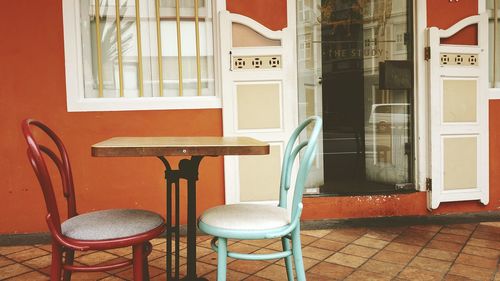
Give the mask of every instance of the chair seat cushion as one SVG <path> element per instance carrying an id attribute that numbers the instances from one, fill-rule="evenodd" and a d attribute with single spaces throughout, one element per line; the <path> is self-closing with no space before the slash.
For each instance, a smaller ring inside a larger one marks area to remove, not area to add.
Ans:
<path id="1" fill-rule="evenodd" d="M 69 219 L 62 223 L 62 233 L 67 237 L 82 240 L 104 240 L 128 237 L 147 232 L 159 226 L 164 223 L 164 219 L 156 213 L 144 210 L 130 209 L 110 209 L 91 212 L 76 216 Z"/>
<path id="2" fill-rule="evenodd" d="M 272 229 L 284 226 L 290 223 L 290 220 L 286 209 L 275 206 L 251 204 L 233 204 L 229 205 L 226 205 L 214 207 L 204 212 L 200 218 L 200 221 L 212 227 L 235 230 L 261 230 Z"/>

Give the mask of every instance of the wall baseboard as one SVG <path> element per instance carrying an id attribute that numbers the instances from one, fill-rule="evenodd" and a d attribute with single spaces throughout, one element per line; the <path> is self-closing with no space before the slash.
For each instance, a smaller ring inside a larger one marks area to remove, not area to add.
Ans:
<path id="1" fill-rule="evenodd" d="M 386 227 L 403 226 L 425 224 L 434 224 L 438 225 L 472 223 L 492 221 L 500 221 L 500 211 L 489 211 L 485 212 L 452 214 L 421 216 L 408 216 L 386 217 L 362 218 L 340 219 L 310 220 L 302 221 L 301 228 L 305 230 L 342 228 L 351 227 Z M 14 246 L 23 245 L 46 244 L 50 244 L 51 240 L 50 233 L 45 232 L 41 233 L 13 234 L 0 234 L 0 246 Z M 180 233 L 182 236 L 186 235 L 186 226 L 180 226 Z"/>

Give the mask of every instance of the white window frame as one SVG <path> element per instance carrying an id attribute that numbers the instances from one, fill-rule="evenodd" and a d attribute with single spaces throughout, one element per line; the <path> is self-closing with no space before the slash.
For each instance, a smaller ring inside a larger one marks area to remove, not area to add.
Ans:
<path id="1" fill-rule="evenodd" d="M 489 87 L 490 85 L 489 92 L 489 99 L 492 100 L 499 100 L 500 98 L 500 88 L 498 87 L 492 87 L 491 82 L 490 80 L 489 83 Z M 479 13 L 486 12 L 486 0 L 478 0 L 478 5 Z M 492 40 L 495 38 L 490 38 L 488 39 Z"/>
<path id="2" fill-rule="evenodd" d="M 80 17 L 80 0 L 63 0 L 63 18 L 65 61 L 66 86 L 67 108 L 68 112 L 107 111 L 148 110 L 189 109 L 198 109 L 221 108 L 222 104 L 220 91 L 221 87 L 220 74 L 220 49 L 218 25 L 218 15 L 220 11 L 226 9 L 225 0 L 213 0 L 214 9 L 213 20 L 214 64 L 214 96 L 176 97 L 149 97 L 127 98 L 84 98 L 84 91 L 83 62 Z"/>
<path id="3" fill-rule="evenodd" d="M 426 178 L 430 176 L 429 134 L 428 133 L 428 98 L 426 90 L 426 74 L 424 53 L 425 45 L 425 30 L 427 27 L 427 1 L 414 1 L 414 36 L 415 40 L 414 59 L 414 66 L 415 76 L 414 83 L 415 91 L 414 110 L 415 114 L 414 119 L 415 120 L 414 129 L 416 133 L 414 137 L 415 147 L 415 182 L 417 191 L 426 191 Z"/>

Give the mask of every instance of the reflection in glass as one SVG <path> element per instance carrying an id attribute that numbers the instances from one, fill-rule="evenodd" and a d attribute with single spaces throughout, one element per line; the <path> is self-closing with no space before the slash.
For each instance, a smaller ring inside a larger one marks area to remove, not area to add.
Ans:
<path id="1" fill-rule="evenodd" d="M 412 159 L 412 68 L 411 1 L 355 0 L 297 0 L 297 33 L 299 84 L 299 116 L 301 120 L 315 113 L 324 117 L 323 141 L 308 184 L 310 193 L 356 194 L 390 192 L 400 188 L 413 188 Z M 403 66 L 403 71 L 394 71 L 394 66 Z M 380 64 L 384 64 L 382 75 L 380 69 Z M 395 81 L 405 81 L 408 83 L 391 83 Z"/>

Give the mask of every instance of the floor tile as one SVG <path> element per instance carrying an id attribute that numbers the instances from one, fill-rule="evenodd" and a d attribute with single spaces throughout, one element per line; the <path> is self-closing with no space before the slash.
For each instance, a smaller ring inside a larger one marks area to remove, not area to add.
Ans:
<path id="1" fill-rule="evenodd" d="M 90 254 L 81 256 L 75 259 L 77 261 L 83 264 L 88 265 L 94 265 L 110 260 L 117 258 L 117 256 L 103 251 L 99 251 Z"/>
<path id="2" fill-rule="evenodd" d="M 280 242 L 279 240 L 269 239 L 263 239 L 261 240 L 243 240 L 242 243 L 243 243 L 254 246 L 259 247 L 266 247 L 266 246 L 271 244 L 275 242 Z"/>
<path id="3" fill-rule="evenodd" d="M 317 237 L 301 234 L 301 243 L 304 247 L 304 245 L 308 245 L 313 242 L 319 239 Z"/>
<path id="4" fill-rule="evenodd" d="M 303 230 L 302 229 L 301 234 L 303 234 L 319 238 L 321 238 L 330 233 L 332 231 L 329 229 L 324 229 L 320 230 Z"/>
<path id="5" fill-rule="evenodd" d="M 340 242 L 326 239 L 320 239 L 311 243 L 310 246 L 327 250 L 332 251 L 337 251 L 343 248 L 348 244 L 344 242 Z"/>
<path id="6" fill-rule="evenodd" d="M 261 270 L 254 275 L 276 281 L 288 281 L 287 276 L 286 269 L 285 267 L 274 264 L 271 265 Z"/>
<path id="7" fill-rule="evenodd" d="M 451 234 L 463 236 L 469 236 L 473 231 L 473 229 L 454 228 L 449 227 L 445 227 L 441 229 L 440 233 Z"/>
<path id="8" fill-rule="evenodd" d="M 28 266 L 32 268 L 39 269 L 50 265 L 51 263 L 51 254 L 47 254 L 47 255 L 24 261 L 23 264 Z"/>
<path id="9" fill-rule="evenodd" d="M 333 251 L 326 250 L 310 246 L 307 246 L 302 249 L 303 256 L 318 260 L 323 260 L 332 255 L 333 253 Z"/>
<path id="10" fill-rule="evenodd" d="M 448 274 L 441 280 L 446 281 L 472 281 L 474 280 L 463 276 L 461 276 L 452 274 Z"/>
<path id="11" fill-rule="evenodd" d="M 133 280 L 133 269 L 132 267 L 128 267 L 126 270 L 116 273 L 115 275 L 121 278 L 128 280 Z M 149 268 L 149 273 L 150 277 L 153 277 L 161 274 L 161 273 L 165 271 L 155 267 L 150 265 Z"/>
<path id="12" fill-rule="evenodd" d="M 360 257 L 352 255 L 340 253 L 336 253 L 331 256 L 324 261 L 326 261 L 332 263 L 341 265 L 353 268 L 357 268 L 367 261 L 367 258 Z"/>
<path id="13" fill-rule="evenodd" d="M 249 277 L 249 276 L 250 275 L 239 272 L 231 270 L 227 270 L 226 278 L 229 280 L 239 281 Z M 217 271 L 213 271 L 209 273 L 203 276 L 203 277 L 208 279 L 210 281 L 216 281 L 217 279 Z M 166 279 L 161 279 L 164 280 Z"/>
<path id="14" fill-rule="evenodd" d="M 116 276 L 110 276 L 105 278 L 104 278 L 98 281 L 122 281 L 127 280 Z"/>
<path id="15" fill-rule="evenodd" d="M 393 277 L 397 275 L 403 268 L 404 266 L 402 265 L 386 262 L 374 260 L 370 260 L 363 264 L 360 268 L 360 269 L 371 272 L 382 274 Z"/>
<path id="16" fill-rule="evenodd" d="M 31 246 L 6 246 L 4 247 L 0 247 L 0 255 L 4 255 L 5 256 L 13 253 L 18 252 L 32 248 Z"/>
<path id="17" fill-rule="evenodd" d="M 303 257 L 303 263 L 305 270 L 307 270 L 309 269 L 320 262 L 319 260 L 312 259 L 307 257 Z M 285 265 L 284 259 L 280 259 L 280 260 L 275 263 L 282 266 L 286 266 Z M 292 267 L 295 268 L 293 261 L 292 263 Z"/>
<path id="18" fill-rule="evenodd" d="M 23 274 L 7 279 L 9 281 L 32 281 L 45 280 L 49 280 L 49 276 L 45 275 L 35 271 L 33 271 Z"/>
<path id="19" fill-rule="evenodd" d="M 9 254 L 7 257 L 8 258 L 15 261 L 20 262 L 30 259 L 42 256 L 48 255 L 50 253 L 46 251 L 35 247 L 33 247 L 28 249 L 21 251 Z"/>
<path id="20" fill-rule="evenodd" d="M 450 242 L 443 241 L 437 240 L 431 240 L 426 246 L 426 247 L 435 249 L 453 252 L 457 252 L 456 253 L 460 252 L 463 247 L 463 244 Z"/>
<path id="21" fill-rule="evenodd" d="M 389 232 L 379 229 L 369 229 L 365 235 L 363 236 L 370 238 L 383 240 L 391 242 L 389 241 L 391 241 L 398 236 L 398 234 Z"/>
<path id="22" fill-rule="evenodd" d="M 0 256 L 0 267 L 2 267 L 13 263 L 15 262 L 11 260 L 6 258 L 7 257 Z"/>
<path id="23" fill-rule="evenodd" d="M 384 240 L 376 239 L 365 237 L 361 237 L 353 242 L 353 244 L 364 246 L 372 248 L 381 249 L 385 247 L 385 246 L 389 244 L 389 242 Z"/>
<path id="24" fill-rule="evenodd" d="M 457 243 L 465 243 L 469 238 L 469 236 L 458 235 L 454 234 L 444 233 L 439 233 L 432 239 L 443 241 Z"/>
<path id="25" fill-rule="evenodd" d="M 500 251 L 498 250 L 481 247 L 474 246 L 470 245 L 467 245 L 463 248 L 462 253 L 464 253 L 472 255 L 481 256 L 487 258 L 495 259 L 500 257 Z"/>
<path id="26" fill-rule="evenodd" d="M 471 238 L 467 243 L 467 245 L 469 245 L 487 248 L 498 250 L 500 250 L 500 242 L 482 239 Z"/>
<path id="27" fill-rule="evenodd" d="M 33 270 L 21 264 L 16 263 L 14 264 L 8 265 L 0 268 L 0 280 L 5 279 L 19 275 Z"/>
<path id="28" fill-rule="evenodd" d="M 386 250 L 390 250 L 396 252 L 408 254 L 413 255 L 415 255 L 423 248 L 420 246 L 411 245 L 397 242 L 391 242 L 384 248 Z"/>
<path id="29" fill-rule="evenodd" d="M 352 268 L 327 262 L 321 262 L 308 270 L 308 273 L 312 273 L 312 274 L 320 276 L 322 278 L 330 278 L 326 280 L 343 280 L 355 270 Z M 317 279 L 309 278 L 309 280 L 321 280 Z"/>
<path id="30" fill-rule="evenodd" d="M 363 234 L 352 234 L 335 231 L 333 231 L 325 236 L 323 237 L 326 239 L 333 240 L 335 241 L 349 243 L 360 238 Z"/>
<path id="31" fill-rule="evenodd" d="M 407 280 L 422 281 L 438 281 L 442 279 L 443 277 L 443 273 L 441 273 L 433 271 L 429 271 L 424 269 L 412 267 L 406 267 L 398 276 L 399 278 Z"/>
<path id="32" fill-rule="evenodd" d="M 490 280 L 493 276 L 495 271 L 477 267 L 461 264 L 454 264 L 451 268 L 449 272 L 449 274 L 451 274 L 469 278 L 473 280 Z"/>
<path id="33" fill-rule="evenodd" d="M 455 263 L 463 264 L 473 266 L 489 269 L 497 269 L 498 259 L 491 259 L 483 257 L 461 253 L 456 260 Z"/>
<path id="34" fill-rule="evenodd" d="M 407 244 L 417 246 L 423 246 L 428 243 L 428 242 L 432 237 L 421 236 L 417 234 L 405 232 L 394 239 L 392 242 L 395 242 L 403 244 Z"/>
<path id="35" fill-rule="evenodd" d="M 354 255 L 366 258 L 372 257 L 374 255 L 380 250 L 368 247 L 353 244 L 349 244 L 349 245 L 339 251 L 342 253 Z"/>
<path id="36" fill-rule="evenodd" d="M 392 280 L 392 277 L 384 275 L 385 274 L 380 274 L 372 272 L 360 270 L 357 270 L 350 275 L 344 280 L 349 281 L 368 281 L 366 280 L 375 281 L 387 281 Z"/>
<path id="37" fill-rule="evenodd" d="M 418 268 L 430 271 L 433 271 L 441 273 L 446 273 L 449 269 L 452 263 L 450 262 L 440 260 L 416 256 L 409 264 L 409 266 Z"/>
<path id="38" fill-rule="evenodd" d="M 262 261 L 253 261 L 241 260 L 237 260 L 233 262 L 228 264 L 227 267 L 229 269 L 248 274 L 253 274 L 262 269 L 270 265 L 269 263 Z"/>
<path id="39" fill-rule="evenodd" d="M 196 265 L 196 271 L 198 276 L 202 276 L 207 274 L 217 269 L 217 267 L 212 265 L 199 262 L 197 262 Z M 186 264 L 185 264 L 180 267 L 180 276 L 185 276 L 186 274 L 187 267 Z"/>
<path id="40" fill-rule="evenodd" d="M 417 255 L 423 257 L 432 258 L 445 261 L 451 261 L 455 260 L 458 254 L 459 253 L 454 252 L 436 249 L 430 248 L 425 248 Z"/>
<path id="41" fill-rule="evenodd" d="M 82 281 L 97 280 L 105 278 L 110 276 L 110 275 L 104 272 L 74 272 L 71 277 L 71 281 Z"/>
<path id="42" fill-rule="evenodd" d="M 242 253 L 248 254 L 246 253 L 251 253 L 259 249 L 259 247 L 254 246 L 250 245 L 240 242 L 228 246 L 228 251 Z M 282 249 L 281 242 L 276 242 L 274 243 L 279 243 L 280 247 L 279 249 L 281 250 Z"/>
<path id="43" fill-rule="evenodd" d="M 409 229 L 414 229 L 421 230 L 432 233 L 437 233 L 441 230 L 443 226 L 439 225 L 414 225 L 409 227 L 411 228 Z"/>
<path id="44" fill-rule="evenodd" d="M 411 254 L 401 253 L 400 253 L 384 249 L 378 253 L 374 256 L 371 258 L 374 260 L 382 261 L 392 263 L 405 265 L 409 263 L 409 261 L 415 256 Z"/>

